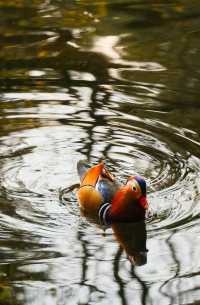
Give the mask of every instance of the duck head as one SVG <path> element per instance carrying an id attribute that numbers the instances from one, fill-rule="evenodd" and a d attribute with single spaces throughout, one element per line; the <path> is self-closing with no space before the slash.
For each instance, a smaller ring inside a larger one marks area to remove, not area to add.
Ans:
<path id="1" fill-rule="evenodd" d="M 120 222 L 135 222 L 140 221 L 145 219 L 145 214 L 148 207 L 146 196 L 146 182 L 142 177 L 138 176 L 132 176 L 128 178 L 127 183 L 118 190 L 113 198 L 112 202 L 110 206 L 105 207 L 105 209 L 101 208 L 99 214 L 101 220 L 102 217 L 103 222 L 107 223 Z"/>

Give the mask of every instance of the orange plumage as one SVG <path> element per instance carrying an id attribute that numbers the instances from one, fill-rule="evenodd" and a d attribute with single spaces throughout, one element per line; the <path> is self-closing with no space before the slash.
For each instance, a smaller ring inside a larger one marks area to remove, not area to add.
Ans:
<path id="1" fill-rule="evenodd" d="M 113 175 L 107 170 L 103 162 L 102 162 L 90 168 L 86 161 L 79 161 L 77 167 L 80 178 L 80 187 L 77 193 L 78 200 L 82 211 L 86 214 L 96 218 L 100 217 L 100 221 L 107 223 L 118 222 L 134 222 L 144 220 L 145 216 L 145 212 L 148 205 L 146 198 L 146 183 L 140 176 L 133 176 L 128 179 L 126 185 L 120 186 Z"/>

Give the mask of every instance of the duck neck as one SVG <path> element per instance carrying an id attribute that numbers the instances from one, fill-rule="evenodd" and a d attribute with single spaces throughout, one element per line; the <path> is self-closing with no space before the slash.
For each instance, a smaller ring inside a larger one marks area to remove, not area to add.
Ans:
<path id="1" fill-rule="evenodd" d="M 143 220 L 145 220 L 145 210 L 136 204 L 135 205 L 134 207 L 127 207 L 127 209 L 121 209 L 117 211 L 115 209 L 113 212 L 113 208 L 111 204 L 109 203 L 105 203 L 100 206 L 98 214 L 101 226 L 102 225 L 109 226 L 113 223 L 118 222 L 137 222 Z"/>
<path id="2" fill-rule="evenodd" d="M 132 193 L 123 189 L 119 191 L 118 191 L 114 197 L 112 201 L 112 203 L 106 203 L 102 204 L 99 210 L 99 215 L 100 223 L 105 225 L 109 225 L 113 223 L 114 222 L 137 222 L 145 219 L 146 210 L 140 205 L 137 199 L 133 197 Z"/>

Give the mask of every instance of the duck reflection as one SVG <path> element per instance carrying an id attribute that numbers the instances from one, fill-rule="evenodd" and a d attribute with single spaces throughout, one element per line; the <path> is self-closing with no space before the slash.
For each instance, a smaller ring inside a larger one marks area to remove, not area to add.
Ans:
<path id="1" fill-rule="evenodd" d="M 88 222 L 94 224 L 104 232 L 111 227 L 114 236 L 121 249 L 125 252 L 130 262 L 135 266 L 141 266 L 147 263 L 147 255 L 148 251 L 146 247 L 147 238 L 146 225 L 145 221 L 143 220 L 139 222 L 113 222 L 109 225 L 103 225 L 100 221 L 100 219 L 97 214 L 91 214 L 87 209 L 83 209 L 80 205 L 79 207 L 81 216 L 87 219 Z M 60 200 L 64 203 L 68 202 L 70 194 L 71 194 L 73 190 L 75 194 L 81 185 L 75 184 L 63 190 L 60 194 Z"/>
<path id="2" fill-rule="evenodd" d="M 141 266 L 147 263 L 147 253 L 148 251 L 146 247 L 147 236 L 146 231 L 146 225 L 144 221 L 136 223 L 113 223 L 112 226 L 111 226 L 115 237 L 120 246 L 126 253 L 128 258 L 132 264 L 137 266 Z"/>
<path id="3" fill-rule="evenodd" d="M 130 222 L 117 222 L 113 223 L 109 226 L 105 226 L 100 223 L 98 218 L 93 218 L 89 215 L 83 210 L 81 210 L 81 215 L 85 217 L 89 222 L 94 223 L 104 231 L 109 228 L 111 228 L 114 236 L 116 240 L 121 248 L 126 254 L 130 262 L 135 266 L 141 266 L 147 263 L 147 255 L 148 251 L 146 247 L 147 237 L 146 226 L 145 221 L 141 221 L 136 223 Z"/>

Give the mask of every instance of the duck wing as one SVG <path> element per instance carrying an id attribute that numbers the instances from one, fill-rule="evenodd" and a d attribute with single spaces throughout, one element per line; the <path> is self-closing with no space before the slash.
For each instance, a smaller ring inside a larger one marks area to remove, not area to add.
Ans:
<path id="1" fill-rule="evenodd" d="M 86 160 L 80 160 L 77 164 L 77 170 L 80 178 L 81 184 L 80 182 L 81 187 L 85 185 L 89 185 L 94 187 L 98 193 L 102 196 L 103 202 L 101 203 L 111 203 L 112 200 L 115 194 L 119 188 L 120 186 L 113 175 L 108 171 L 103 162 L 103 161 L 98 164 L 94 166 L 90 166 Z"/>
<path id="2" fill-rule="evenodd" d="M 96 185 L 96 190 L 101 193 L 101 194 L 103 198 L 103 203 L 111 203 L 113 198 L 115 194 L 118 190 L 120 186 L 116 181 L 112 181 L 108 179 L 104 178 L 101 179 L 100 178 Z"/>

